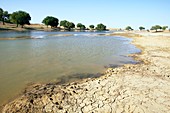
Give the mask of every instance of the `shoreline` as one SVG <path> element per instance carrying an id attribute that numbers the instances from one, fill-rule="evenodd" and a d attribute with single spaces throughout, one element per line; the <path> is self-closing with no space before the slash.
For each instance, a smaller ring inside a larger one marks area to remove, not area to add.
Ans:
<path id="1" fill-rule="evenodd" d="M 160 37 L 158 36 L 155 37 L 151 36 L 142 36 L 138 34 L 130 33 L 130 35 L 126 33 L 127 34 L 119 34 L 120 35 L 124 35 L 133 39 L 132 44 L 141 49 L 141 53 L 134 54 L 130 55 L 138 61 L 142 61 L 142 63 L 136 64 L 126 64 L 123 66 L 116 68 L 110 68 L 107 70 L 105 75 L 98 78 L 88 79 L 63 85 L 49 84 L 36 85 L 29 89 L 21 96 L 13 101 L 9 103 L 3 108 L 3 112 L 17 112 L 15 111 L 24 112 L 73 112 L 118 112 L 146 112 L 150 113 L 155 112 L 167 112 L 170 108 L 170 88 L 167 86 L 170 86 L 170 77 L 168 77 L 170 73 L 170 69 L 164 64 L 170 64 L 170 61 L 165 62 L 164 57 L 170 60 L 170 53 L 167 51 L 170 46 L 166 43 L 170 42 L 170 37 L 168 40 L 164 36 L 165 42 L 161 43 Z M 151 40 L 156 39 L 155 43 L 151 44 L 147 41 L 153 41 Z M 118 33 L 113 36 L 118 36 Z M 162 60 L 159 62 L 158 58 Z M 144 43 L 146 40 L 146 44 Z M 158 55 L 156 54 L 158 51 Z M 161 100 L 159 99 L 161 96 Z"/>

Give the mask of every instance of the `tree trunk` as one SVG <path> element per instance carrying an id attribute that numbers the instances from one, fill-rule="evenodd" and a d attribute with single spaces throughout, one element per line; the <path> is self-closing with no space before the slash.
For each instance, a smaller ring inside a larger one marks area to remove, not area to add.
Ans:
<path id="1" fill-rule="evenodd" d="M 3 19 L 3 25 L 5 25 L 4 18 Z"/>

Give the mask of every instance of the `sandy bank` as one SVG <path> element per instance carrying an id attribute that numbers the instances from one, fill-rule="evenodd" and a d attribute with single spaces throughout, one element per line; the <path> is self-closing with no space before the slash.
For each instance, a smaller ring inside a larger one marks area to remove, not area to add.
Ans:
<path id="1" fill-rule="evenodd" d="M 22 29 L 21 26 L 16 27 L 16 24 L 5 23 L 5 25 L 2 24 L 2 22 L 0 22 L 0 31 L 27 31 L 31 30 L 42 31 L 58 31 L 59 29 L 58 28 L 54 28 L 48 27 L 42 24 L 38 24 L 24 25 L 24 26 Z"/>
<path id="2" fill-rule="evenodd" d="M 168 113 L 170 110 L 170 46 L 170 37 L 164 36 L 157 36 L 145 35 L 130 33 L 121 33 L 112 35 L 116 35 L 130 37 L 134 39 L 132 43 L 143 50 L 141 54 L 134 54 L 135 59 L 144 62 L 136 65 L 129 64 L 122 67 L 113 69 L 109 68 L 106 73 L 106 75 L 96 79 L 86 79 L 79 83 L 74 83 L 63 85 L 50 84 L 38 85 L 34 85 L 31 89 L 27 89 L 23 95 L 15 100 L 5 105 L 3 109 L 3 113 L 9 113 L 16 112 L 25 113 L 29 112 L 36 113 L 44 112 L 71 113 L 77 113 L 81 112 L 86 113 L 92 112 L 103 113 L 132 113 L 130 112 L 139 113 Z"/>

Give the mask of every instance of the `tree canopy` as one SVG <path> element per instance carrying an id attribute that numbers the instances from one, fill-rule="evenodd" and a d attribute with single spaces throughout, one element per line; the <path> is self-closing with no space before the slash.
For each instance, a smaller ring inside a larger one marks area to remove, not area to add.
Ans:
<path id="1" fill-rule="evenodd" d="M 3 9 L 1 7 L 0 9 L 0 21 L 2 21 L 3 13 Z"/>
<path id="2" fill-rule="evenodd" d="M 51 27 L 57 27 L 59 23 L 59 20 L 56 18 L 51 16 L 47 16 L 47 17 L 43 19 L 42 24 L 43 22 L 46 26 L 47 24 L 47 28 L 49 24 Z"/>
<path id="3" fill-rule="evenodd" d="M 65 29 L 67 25 L 65 24 L 69 21 L 65 20 L 61 20 L 63 21 L 60 21 L 60 26 L 63 26 Z"/>
<path id="4" fill-rule="evenodd" d="M 72 22 L 70 22 L 66 20 L 62 20 L 61 22 L 60 20 L 60 26 L 63 26 L 65 30 L 66 29 L 70 31 L 72 28 L 75 28 L 75 24 Z"/>
<path id="5" fill-rule="evenodd" d="M 3 23 L 3 25 L 5 25 L 5 21 L 9 20 L 10 13 L 9 15 L 8 11 L 4 11 L 1 7 L 0 9 L 0 21 L 4 22 Z"/>
<path id="6" fill-rule="evenodd" d="M 86 28 L 85 24 L 84 26 L 83 24 L 80 28 L 80 30 L 85 30 Z"/>
<path id="7" fill-rule="evenodd" d="M 86 26 L 81 23 L 79 23 L 77 24 L 77 28 L 79 28 L 81 30 L 85 30 L 86 28 Z"/>
<path id="8" fill-rule="evenodd" d="M 150 30 L 156 30 L 156 33 L 159 28 L 161 31 L 162 27 L 159 25 L 154 25 L 156 26 L 152 26 Z"/>
<path id="9" fill-rule="evenodd" d="M 67 21 L 66 23 L 66 27 L 69 31 L 73 28 L 75 28 L 75 24 L 72 22 Z"/>
<path id="10" fill-rule="evenodd" d="M 106 26 L 103 24 L 101 23 L 97 25 L 96 30 L 101 31 L 106 30 Z"/>
<path id="11" fill-rule="evenodd" d="M 165 30 L 169 27 L 167 26 L 163 26 L 162 29 Z"/>
<path id="12" fill-rule="evenodd" d="M 77 24 L 77 28 L 79 28 L 83 25 L 80 23 L 79 23 Z"/>
<path id="13" fill-rule="evenodd" d="M 18 26 L 18 24 L 22 26 L 22 29 L 24 25 L 27 24 L 29 25 L 30 24 L 29 20 L 30 22 L 31 18 L 29 14 L 27 12 L 23 11 L 15 11 L 17 12 L 13 12 L 10 16 L 10 19 L 12 22 L 17 24 L 17 28 Z"/>
<path id="14" fill-rule="evenodd" d="M 140 25 L 139 30 L 144 30 L 146 28 L 141 26 Z"/>
<path id="15" fill-rule="evenodd" d="M 128 26 L 124 29 L 129 31 L 132 30 L 133 30 L 131 26 Z"/>
<path id="16" fill-rule="evenodd" d="M 95 26 L 93 25 L 88 26 L 92 29 L 94 29 Z"/>

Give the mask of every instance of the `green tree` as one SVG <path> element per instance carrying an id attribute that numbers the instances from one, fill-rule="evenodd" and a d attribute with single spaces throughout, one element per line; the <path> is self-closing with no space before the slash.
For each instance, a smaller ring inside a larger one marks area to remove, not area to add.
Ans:
<path id="1" fill-rule="evenodd" d="M 145 29 L 146 28 L 141 26 L 139 27 L 140 31 Z"/>
<path id="2" fill-rule="evenodd" d="M 81 29 L 81 26 L 84 24 L 78 23 L 77 26 L 77 28 Z"/>
<path id="3" fill-rule="evenodd" d="M 131 26 L 128 26 L 124 29 L 129 31 L 132 30 L 133 30 Z"/>
<path id="4" fill-rule="evenodd" d="M 63 26 L 65 30 L 66 29 L 70 31 L 72 28 L 75 28 L 75 24 L 72 22 L 66 21 L 68 20 L 64 20 L 60 22 L 60 26 Z"/>
<path id="5" fill-rule="evenodd" d="M 17 12 L 13 12 L 10 16 L 10 19 L 12 22 L 17 24 L 17 28 L 19 24 L 20 25 L 21 25 L 23 29 L 23 27 L 26 23 L 27 24 L 29 25 L 30 24 L 29 20 L 30 22 L 31 18 L 29 14 L 30 13 L 28 13 L 24 11 L 15 11 Z"/>
<path id="6" fill-rule="evenodd" d="M 90 29 L 94 29 L 95 26 L 94 25 L 90 25 L 89 27 Z"/>
<path id="7" fill-rule="evenodd" d="M 69 31 L 73 28 L 75 28 L 75 24 L 72 22 L 67 21 L 66 23 L 66 27 Z"/>
<path id="8" fill-rule="evenodd" d="M 2 8 L 0 8 L 0 21 L 2 21 L 3 13 L 4 12 Z"/>
<path id="9" fill-rule="evenodd" d="M 2 18 L 3 24 L 4 25 L 6 24 L 4 23 L 8 20 L 9 20 L 10 13 L 9 15 L 8 11 L 4 11 L 3 14 Z"/>
<path id="10" fill-rule="evenodd" d="M 66 20 L 62 20 L 64 21 L 60 21 L 60 26 L 63 26 L 65 29 L 67 25 L 65 24 L 69 21 Z"/>
<path id="11" fill-rule="evenodd" d="M 1 7 L 0 9 L 0 21 L 4 22 L 3 23 L 3 25 L 5 25 L 5 21 L 9 19 L 9 16 L 8 11 L 4 11 Z"/>
<path id="12" fill-rule="evenodd" d="M 77 24 L 77 28 L 79 28 L 81 30 L 85 30 L 86 28 L 86 26 L 81 23 L 79 23 Z"/>
<path id="13" fill-rule="evenodd" d="M 80 30 L 85 30 L 86 28 L 85 24 L 84 26 L 83 24 L 80 28 Z"/>
<path id="14" fill-rule="evenodd" d="M 158 29 L 162 30 L 161 29 L 163 28 L 159 25 L 154 25 L 156 26 L 152 26 L 150 30 L 155 30 L 157 32 Z"/>
<path id="15" fill-rule="evenodd" d="M 97 25 L 96 30 L 101 31 L 106 30 L 106 26 L 103 24 L 101 23 Z"/>
<path id="16" fill-rule="evenodd" d="M 165 30 L 169 27 L 167 26 L 163 26 L 162 29 Z"/>
<path id="17" fill-rule="evenodd" d="M 51 27 L 57 27 L 59 23 L 59 20 L 56 18 L 51 16 L 47 16 L 47 17 L 43 19 L 42 24 L 43 22 L 46 26 L 47 24 L 47 28 L 49 24 Z"/>

